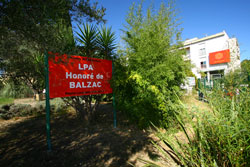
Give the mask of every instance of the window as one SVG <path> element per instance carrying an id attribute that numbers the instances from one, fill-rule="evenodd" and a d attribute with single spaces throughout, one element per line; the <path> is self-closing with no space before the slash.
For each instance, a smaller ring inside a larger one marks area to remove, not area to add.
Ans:
<path id="1" fill-rule="evenodd" d="M 206 52 L 205 48 L 201 48 L 199 51 L 199 55 L 202 56 L 206 54 Z"/>
<path id="2" fill-rule="evenodd" d="M 201 69 L 205 69 L 206 67 L 206 61 L 202 61 L 201 63 L 200 61 Z"/>
<path id="3" fill-rule="evenodd" d="M 205 56 L 206 54 L 205 43 L 203 43 L 199 45 L 200 49 L 199 50 L 199 56 Z"/>

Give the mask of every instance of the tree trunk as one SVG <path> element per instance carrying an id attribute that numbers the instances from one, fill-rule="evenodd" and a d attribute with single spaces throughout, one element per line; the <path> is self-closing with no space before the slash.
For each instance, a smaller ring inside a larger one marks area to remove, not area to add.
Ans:
<path id="1" fill-rule="evenodd" d="M 42 94 L 37 91 L 38 90 L 32 89 L 34 96 L 34 100 L 39 101 L 43 100 L 42 99 Z"/>
<path id="2" fill-rule="evenodd" d="M 76 97 L 62 98 L 65 103 L 73 107 L 76 111 L 77 117 L 82 120 L 87 124 L 89 124 L 90 123 L 93 116 L 99 104 L 102 97 L 102 95 L 94 95 L 94 97 L 96 100 L 94 104 L 92 104 L 92 99 L 93 95 L 88 95 L 90 96 L 82 96 Z"/>

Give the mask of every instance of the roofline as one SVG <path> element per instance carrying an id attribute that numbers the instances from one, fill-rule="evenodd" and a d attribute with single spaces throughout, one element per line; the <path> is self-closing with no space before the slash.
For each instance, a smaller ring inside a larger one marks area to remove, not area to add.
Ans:
<path id="1" fill-rule="evenodd" d="M 195 40 L 185 43 L 185 40 L 184 42 L 184 46 L 190 45 L 196 43 L 207 40 L 221 36 L 227 35 L 226 34 L 226 32 L 224 31 L 210 36 L 205 37 Z"/>

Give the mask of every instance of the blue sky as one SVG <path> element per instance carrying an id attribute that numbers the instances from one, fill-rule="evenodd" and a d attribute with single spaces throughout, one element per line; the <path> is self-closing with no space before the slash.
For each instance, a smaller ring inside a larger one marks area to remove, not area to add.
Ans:
<path id="1" fill-rule="evenodd" d="M 250 59 L 250 0 L 176 0 L 176 7 L 179 11 L 179 17 L 182 23 L 181 26 L 183 28 L 182 37 L 183 40 L 192 38 L 197 37 L 199 38 L 221 32 L 225 30 L 230 37 L 236 37 L 240 46 L 241 56 L 241 60 Z M 107 20 L 107 26 L 112 26 L 113 30 L 116 34 L 118 41 L 120 41 L 121 29 L 124 29 L 125 19 L 127 12 L 134 1 L 137 5 L 141 0 L 98 0 L 99 4 L 106 8 L 106 14 L 104 18 Z M 144 6 L 146 9 L 153 0 L 144 0 Z M 158 8 L 162 0 L 154 0 L 154 4 L 156 9 Z"/>

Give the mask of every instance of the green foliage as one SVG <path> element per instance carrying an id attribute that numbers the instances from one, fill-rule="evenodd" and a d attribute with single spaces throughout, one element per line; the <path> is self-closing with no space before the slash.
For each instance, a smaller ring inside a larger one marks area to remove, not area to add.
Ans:
<path id="1" fill-rule="evenodd" d="M 250 60 L 245 59 L 245 61 L 244 59 L 241 63 L 241 69 L 243 73 L 247 73 L 250 74 Z"/>
<path id="2" fill-rule="evenodd" d="M 105 13 L 105 9 L 103 7 L 99 8 L 97 3 L 92 3 L 88 0 L 51 0 L 38 1 L 2 0 L 0 8 L 1 23 L 0 40 L 0 69 L 4 70 L 7 78 L 18 84 L 21 82 L 25 82 L 35 93 L 40 93 L 44 88 L 44 52 L 49 51 L 62 53 L 75 54 L 79 51 L 75 44 L 71 22 L 73 20 L 80 22 L 85 18 L 90 21 L 104 22 L 103 17 Z"/>
<path id="3" fill-rule="evenodd" d="M 13 100 L 15 99 L 11 98 L 0 97 L 0 105 L 9 104 L 13 103 L 15 101 Z"/>
<path id="4" fill-rule="evenodd" d="M 98 33 L 95 26 L 93 25 L 87 24 L 83 24 L 83 29 L 82 29 L 78 26 L 80 33 L 76 32 L 77 33 L 79 37 L 77 38 L 79 42 L 83 45 L 81 48 L 83 53 L 88 57 L 93 57 L 97 49 L 97 37 Z"/>
<path id="5" fill-rule="evenodd" d="M 78 36 L 77 39 L 80 43 L 79 50 L 80 55 L 84 55 L 84 56 L 96 58 L 113 59 L 114 57 L 115 42 L 115 38 L 114 34 L 111 30 L 111 28 L 102 27 L 98 30 L 95 25 L 93 25 L 86 23 L 87 24 L 83 24 L 83 28 L 82 29 L 79 25 L 78 27 L 81 33 L 77 32 L 76 32 Z M 103 98 L 103 95 L 87 95 L 85 96 L 79 96 L 67 97 L 63 98 L 64 102 L 69 105 L 73 107 L 76 111 L 78 116 L 83 119 L 88 123 L 95 111 L 100 102 Z M 94 105 L 91 105 L 93 101 Z"/>
<path id="6" fill-rule="evenodd" d="M 165 144 L 171 151 L 163 150 L 160 146 L 156 146 L 163 151 L 167 157 L 171 154 L 177 164 L 185 166 L 195 167 L 206 166 L 212 167 L 219 166 L 228 166 L 237 167 L 241 166 L 245 167 L 250 166 L 250 113 L 250 89 L 236 84 L 235 88 L 239 89 L 239 94 L 232 97 L 226 96 L 223 88 L 218 88 L 206 94 L 207 100 L 208 100 L 212 110 L 211 112 L 205 111 L 199 111 L 192 115 L 187 111 L 191 117 L 185 122 L 182 115 L 176 115 L 178 122 L 187 141 L 182 140 L 168 136 L 159 131 L 158 135 Z M 190 127 L 190 122 L 192 126 Z"/>
<path id="7" fill-rule="evenodd" d="M 10 119 L 14 117 L 17 117 L 30 115 L 31 111 L 32 113 L 31 106 L 31 105 L 24 104 L 20 104 L 14 105 L 12 104 L 8 106 L 7 105 L 3 106 L 1 106 L 0 111 L 0 118 L 5 119 Z"/>
<path id="8" fill-rule="evenodd" d="M 127 113 L 127 115 L 141 127 L 145 127 L 149 125 L 150 121 L 157 125 L 165 126 L 169 126 L 173 111 L 177 109 L 175 92 L 178 95 L 180 90 L 179 86 L 184 82 L 185 74 L 185 69 L 189 65 L 182 59 L 183 50 L 179 49 L 182 46 L 180 42 L 180 33 L 178 21 L 172 2 L 170 2 L 166 7 L 164 3 L 162 3 L 160 8 L 156 13 L 152 8 L 148 8 L 146 16 L 143 16 L 142 8 L 142 4 L 139 4 L 136 8 L 135 4 L 131 7 L 126 19 L 127 23 L 126 30 L 124 30 L 125 35 L 123 38 L 126 43 L 126 50 L 124 50 L 118 62 L 115 67 L 116 71 L 114 75 L 117 89 L 116 93 L 118 98 L 118 104 L 121 109 Z"/>
<path id="9" fill-rule="evenodd" d="M 0 15 L 1 17 L 1 36 L 10 31 L 14 32 L 20 37 L 29 41 L 35 42 L 38 46 L 44 49 L 41 51 L 49 50 L 53 49 L 53 44 L 57 43 L 53 41 L 53 33 L 59 30 L 54 25 L 64 25 L 71 28 L 71 19 L 75 21 L 81 22 L 84 18 L 90 21 L 95 21 L 100 22 L 105 21 L 103 18 L 106 9 L 102 7 L 98 7 L 98 3 L 92 3 L 88 0 L 54 0 L 32 1 L 10 0 L 2 0 L 1 3 L 1 11 Z"/>
<path id="10" fill-rule="evenodd" d="M 242 75 L 244 78 L 244 82 L 249 85 L 249 89 L 250 87 L 250 60 L 246 60 L 248 59 L 244 60 L 241 62 L 241 69 Z"/>
<path id="11" fill-rule="evenodd" d="M 99 35 L 97 37 L 97 44 L 100 56 L 101 55 L 103 55 L 104 56 L 100 58 L 112 60 L 114 55 L 114 50 L 116 49 L 115 38 L 115 34 L 116 33 L 112 32 L 111 26 L 110 28 L 105 28 L 107 27 L 103 26 L 97 30 Z"/>
<path id="12" fill-rule="evenodd" d="M 235 87 L 241 85 L 239 84 L 249 83 L 248 79 L 248 75 L 247 75 L 239 70 L 237 70 L 233 72 L 232 71 L 230 72 L 222 78 L 221 82 L 223 82 L 225 87 L 228 89 L 230 89 L 230 87 Z"/>
<path id="13" fill-rule="evenodd" d="M 1 89 L 0 96 L 0 97 L 9 98 L 20 98 L 31 97 L 33 94 L 32 90 L 26 85 L 24 83 L 20 83 L 20 85 L 15 84 L 12 82 L 11 82 L 7 84 Z"/>
<path id="14" fill-rule="evenodd" d="M 39 116 L 43 114 L 45 114 L 45 103 L 43 102 L 36 102 L 35 106 L 31 106 L 30 104 L 13 104 L 14 99 L 12 99 L 0 98 L 0 117 L 1 119 L 5 119 L 7 120 L 16 117 L 35 116 Z M 65 114 L 66 110 L 68 109 L 64 102 L 59 98 L 54 98 L 56 99 L 51 100 L 51 110 L 52 114 Z M 3 102 L 6 104 L 1 104 L 1 102 Z"/>
<path id="15" fill-rule="evenodd" d="M 116 47 L 115 40 L 115 35 L 111 28 L 112 27 L 108 28 L 104 26 L 103 26 L 97 29 L 96 26 L 86 23 L 87 24 L 83 24 L 83 28 L 81 28 L 78 24 L 78 27 L 80 31 L 80 33 L 76 32 L 78 36 L 77 39 L 80 43 L 80 49 L 83 54 L 88 57 L 91 57 L 100 58 L 112 60 L 114 55 L 114 51 Z"/>
<path id="16" fill-rule="evenodd" d="M 147 81 L 143 80 L 141 76 L 135 73 L 136 74 L 131 74 L 126 82 L 125 88 L 130 88 L 129 90 L 127 89 L 128 93 L 127 93 L 123 91 L 124 94 L 122 102 L 119 104 L 121 105 L 126 109 L 132 109 L 132 112 L 127 112 L 127 113 L 131 119 L 139 125 L 139 127 L 144 127 L 149 125 L 149 120 L 153 122 L 158 122 L 159 119 L 160 121 L 162 116 L 162 112 L 166 110 L 166 108 L 163 101 L 164 100 L 163 95 L 155 86 L 149 84 Z"/>
<path id="17" fill-rule="evenodd" d="M 65 111 L 65 109 L 66 111 L 68 107 L 66 105 L 61 98 L 56 98 L 52 100 L 51 103 L 51 110 L 56 113 L 60 113 Z M 45 106 L 44 107 L 45 109 Z"/>

